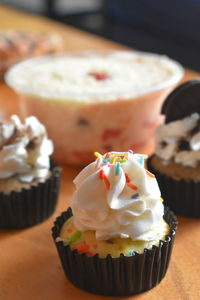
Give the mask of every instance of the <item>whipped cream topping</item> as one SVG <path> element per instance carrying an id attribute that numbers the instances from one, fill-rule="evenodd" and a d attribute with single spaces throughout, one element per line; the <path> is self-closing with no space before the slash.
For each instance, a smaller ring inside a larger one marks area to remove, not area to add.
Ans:
<path id="1" fill-rule="evenodd" d="M 49 157 L 53 151 L 53 145 L 52 141 L 48 139 L 45 127 L 38 121 L 36 117 L 32 116 L 25 119 L 24 123 L 21 123 L 20 119 L 16 115 L 12 115 L 9 123 L 0 123 L 0 179 L 9 178 L 13 176 L 17 176 L 20 181 L 25 182 L 30 182 L 37 178 L 45 178 L 48 174 L 50 165 L 50 161 Z"/>
<path id="2" fill-rule="evenodd" d="M 200 117 L 198 113 L 194 113 L 186 118 L 165 124 L 158 127 L 156 133 L 156 147 L 155 152 L 159 157 L 163 159 L 164 163 L 174 162 L 180 164 L 184 166 L 192 167 L 196 167 L 200 161 Z"/>
<path id="3" fill-rule="evenodd" d="M 12 69 L 6 77 L 7 83 L 23 93 L 44 98 L 62 100 L 82 102 L 102 102 L 110 100 L 115 100 L 122 96 L 124 99 L 144 94 L 156 88 L 164 88 L 159 85 L 167 84 L 167 86 L 177 81 L 182 77 L 182 68 L 176 63 L 164 56 L 141 54 L 136 52 L 122 51 L 112 51 L 108 52 L 87 52 L 55 56 L 31 60 L 20 64 Z"/>
<path id="4" fill-rule="evenodd" d="M 114 237 L 129 238 L 133 240 L 138 240 L 149 241 L 155 238 L 163 221 L 164 208 L 160 196 L 160 191 L 154 175 L 144 169 L 144 156 L 130 152 L 110 152 L 103 156 L 99 155 L 98 159 L 83 169 L 74 181 L 76 189 L 71 202 L 74 218 L 73 218 L 75 227 L 81 231 L 92 230 L 96 230 L 96 238 L 104 240 Z"/>

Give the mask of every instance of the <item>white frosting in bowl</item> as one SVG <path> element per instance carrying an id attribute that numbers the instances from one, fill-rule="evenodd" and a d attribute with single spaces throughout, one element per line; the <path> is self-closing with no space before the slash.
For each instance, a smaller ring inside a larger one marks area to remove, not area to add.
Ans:
<path id="1" fill-rule="evenodd" d="M 179 64 L 164 56 L 139 52 L 127 51 L 115 51 L 95 52 L 72 53 L 68 53 L 64 55 L 54 55 L 31 59 L 18 64 L 9 70 L 6 76 L 6 83 L 18 91 L 30 95 L 46 99 L 63 100 L 78 102 L 104 102 L 114 100 L 121 98 L 125 99 L 132 98 L 160 89 L 169 87 L 179 81 L 183 74 L 183 69 Z"/>
<path id="2" fill-rule="evenodd" d="M 153 174 L 149 173 L 143 166 L 143 156 L 129 152 L 111 152 L 106 155 L 100 157 L 94 162 L 89 165 L 81 171 L 74 181 L 76 189 L 71 202 L 74 218 L 74 224 L 77 229 L 81 231 L 92 230 L 96 230 L 96 239 L 108 239 L 113 237 L 130 238 L 134 240 L 142 240 L 149 241 L 155 239 L 163 223 L 164 208 L 160 196 L 160 191 L 156 180 Z"/>
<path id="3" fill-rule="evenodd" d="M 0 123 L 0 179 L 4 179 L 9 178 L 13 176 L 17 176 L 20 181 L 25 182 L 31 182 L 37 178 L 41 179 L 46 177 L 49 171 L 50 165 L 50 161 L 49 157 L 53 151 L 53 145 L 52 141 L 48 139 L 45 127 L 38 121 L 36 117 L 32 116 L 25 119 L 24 123 L 21 123 L 20 119 L 16 115 L 12 115 L 9 123 Z"/>

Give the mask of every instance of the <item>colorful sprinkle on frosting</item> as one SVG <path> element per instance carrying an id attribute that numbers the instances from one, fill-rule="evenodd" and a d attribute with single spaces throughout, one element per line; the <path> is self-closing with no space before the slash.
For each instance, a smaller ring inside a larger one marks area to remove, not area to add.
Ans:
<path id="1" fill-rule="evenodd" d="M 96 152 L 94 152 L 94 154 L 97 158 L 101 158 L 102 156 L 100 153 Z"/>
<path id="2" fill-rule="evenodd" d="M 107 177 L 105 176 L 104 175 L 104 179 L 103 179 L 107 189 L 108 191 L 110 188 L 110 183 Z"/>
<path id="3" fill-rule="evenodd" d="M 110 189 L 110 183 L 108 179 L 103 170 L 102 168 L 99 172 L 99 178 L 104 181 L 105 185 L 108 190 Z"/>
<path id="4" fill-rule="evenodd" d="M 147 170 L 145 170 L 148 176 L 154 178 L 156 176 Z"/>
<path id="5" fill-rule="evenodd" d="M 128 150 L 128 152 L 110 152 L 103 155 L 97 152 L 94 152 L 94 154 L 97 158 L 99 163 L 99 168 L 98 166 L 99 172 L 99 177 L 104 183 L 107 190 L 111 189 L 110 188 L 110 183 L 108 178 L 105 173 L 106 167 L 110 167 L 111 165 L 115 165 L 115 176 L 118 176 L 120 172 L 120 168 L 121 166 L 123 171 L 123 167 L 121 165 L 125 164 L 128 160 L 129 159 L 129 155 L 134 155 L 139 164 L 143 167 L 144 167 L 144 159 L 147 158 L 147 155 L 134 153 L 132 150 Z M 138 186 L 132 183 L 133 178 L 132 180 L 130 177 L 127 173 L 124 173 L 126 181 L 127 186 L 133 190 L 136 191 L 138 190 Z M 150 177 L 154 178 L 155 177 L 152 173 L 145 169 L 146 174 Z M 139 194 L 140 193 L 137 193 L 133 195 L 132 194 L 131 198 L 134 199 L 138 198 Z"/>
<path id="6" fill-rule="evenodd" d="M 137 193 L 133 195 L 130 197 L 133 199 L 135 199 L 139 197 L 139 193 Z"/>
<path id="7" fill-rule="evenodd" d="M 125 173 L 126 181 L 127 183 L 131 183 L 129 182 L 131 181 L 127 173 Z"/>
<path id="8" fill-rule="evenodd" d="M 118 176 L 119 174 L 120 167 L 120 163 L 118 162 L 116 165 L 115 176 Z"/>
<path id="9" fill-rule="evenodd" d="M 110 159 L 110 157 L 108 157 L 104 159 L 103 162 L 105 163 L 109 161 Z"/>
<path id="10" fill-rule="evenodd" d="M 130 183 L 127 183 L 127 186 L 134 190 L 137 190 L 139 188 L 135 185 Z"/>
<path id="11" fill-rule="evenodd" d="M 144 166 L 144 158 L 142 157 L 139 159 L 139 163 L 143 166 Z"/>

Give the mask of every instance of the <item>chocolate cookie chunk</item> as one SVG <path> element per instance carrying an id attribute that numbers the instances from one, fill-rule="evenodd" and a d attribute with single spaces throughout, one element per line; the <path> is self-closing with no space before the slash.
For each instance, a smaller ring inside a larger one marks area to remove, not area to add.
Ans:
<path id="1" fill-rule="evenodd" d="M 169 94 L 164 103 L 160 112 L 166 116 L 165 123 L 167 123 L 181 119 L 185 118 L 186 117 L 195 112 L 198 112 L 200 115 L 200 78 L 188 81 L 182 84 L 176 88 L 173 92 Z"/>

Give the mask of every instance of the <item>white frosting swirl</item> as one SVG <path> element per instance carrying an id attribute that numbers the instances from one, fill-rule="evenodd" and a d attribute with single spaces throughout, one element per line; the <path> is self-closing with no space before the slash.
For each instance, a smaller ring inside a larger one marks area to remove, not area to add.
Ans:
<path id="1" fill-rule="evenodd" d="M 53 151 L 53 145 L 52 141 L 47 138 L 46 130 L 44 126 L 33 116 L 26 118 L 24 124 L 22 124 L 19 118 L 15 115 L 12 115 L 10 123 L 0 123 L 0 179 L 7 178 L 17 175 L 20 181 L 25 182 L 30 182 L 36 178 L 45 178 L 49 171 L 50 164 L 49 155 L 51 155 Z"/>
<path id="2" fill-rule="evenodd" d="M 148 174 L 144 168 L 141 155 L 128 152 L 124 153 L 120 152 L 110 152 L 110 162 L 105 162 L 105 155 L 99 158 L 81 171 L 74 181 L 76 189 L 71 202 L 74 218 L 74 224 L 78 230 L 82 231 L 89 230 L 96 230 L 96 239 L 108 239 L 113 237 L 130 238 L 134 240 L 153 240 L 157 234 L 157 230 L 163 219 L 164 207 L 160 200 L 160 191 L 156 180 L 151 173 Z M 113 157 L 117 157 L 118 162 L 124 156 L 126 159 L 122 163 L 117 162 L 112 163 Z M 105 176 L 103 180 L 101 176 Z"/>
<path id="3" fill-rule="evenodd" d="M 156 147 L 155 151 L 157 155 L 163 159 L 165 164 L 169 162 L 173 162 L 178 163 L 184 166 L 192 167 L 196 167 L 200 160 L 200 117 L 198 113 L 195 113 L 181 120 L 176 121 L 159 126 L 156 132 Z"/>

